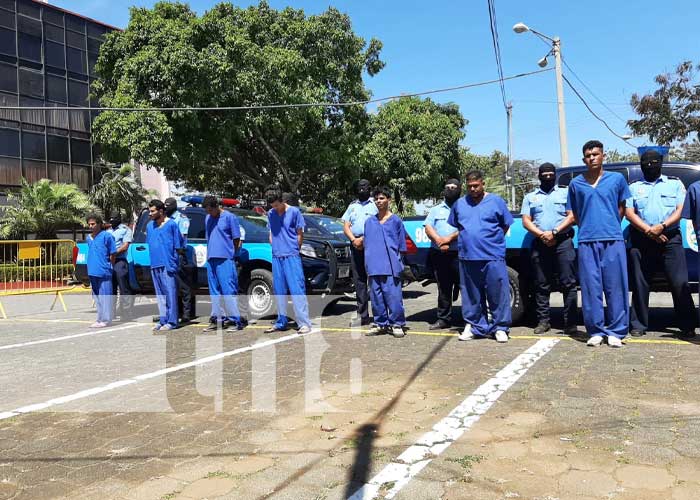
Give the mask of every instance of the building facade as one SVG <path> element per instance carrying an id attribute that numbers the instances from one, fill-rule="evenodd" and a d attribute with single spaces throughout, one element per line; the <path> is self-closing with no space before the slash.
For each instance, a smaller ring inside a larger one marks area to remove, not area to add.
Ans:
<path id="1" fill-rule="evenodd" d="M 0 0 L 0 106 L 41 107 L 80 107 L 88 109 L 64 110 L 37 109 L 17 110 L 0 109 L 0 190 L 4 191 L 19 186 L 23 177 L 32 183 L 44 177 L 57 182 L 73 182 L 86 191 L 99 177 L 94 164 L 99 152 L 91 139 L 91 125 L 97 114 L 97 102 L 89 98 L 90 83 L 96 78 L 94 69 L 100 46 L 104 42 L 105 35 L 116 28 L 39 1 L 29 0 Z"/>

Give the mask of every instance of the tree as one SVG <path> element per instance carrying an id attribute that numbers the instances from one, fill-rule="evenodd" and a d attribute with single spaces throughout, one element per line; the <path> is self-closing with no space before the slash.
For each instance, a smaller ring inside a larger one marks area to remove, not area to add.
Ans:
<path id="1" fill-rule="evenodd" d="M 684 141 L 694 135 L 696 140 L 700 131 L 700 88 L 695 81 L 695 71 L 700 69 L 700 65 L 695 67 L 690 61 L 685 61 L 677 67 L 675 74 L 661 74 L 654 78 L 659 87 L 653 94 L 642 96 L 635 94 L 631 97 L 631 105 L 640 118 L 628 121 L 628 125 L 633 132 L 638 135 L 647 135 L 653 142 L 663 145 L 668 145 L 675 141 Z"/>
<path id="2" fill-rule="evenodd" d="M 89 194 L 90 201 L 99 208 L 105 217 L 109 217 L 113 211 L 119 211 L 130 217 L 140 209 L 146 203 L 146 193 L 141 184 L 132 176 L 133 168 L 129 163 L 122 166 L 107 168 L 99 182 L 91 187 Z"/>
<path id="3" fill-rule="evenodd" d="M 617 149 L 605 150 L 605 163 L 639 162 L 639 157 L 637 153 L 625 153 L 619 152 Z"/>
<path id="4" fill-rule="evenodd" d="M 31 184 L 22 178 L 22 184 L 18 194 L 9 194 L 7 199 L 11 202 L 5 208 L 0 223 L 0 238 L 6 239 L 21 238 L 27 233 L 34 233 L 37 239 L 55 239 L 57 230 L 84 224 L 83 218 L 92 207 L 87 195 L 81 191 L 79 187 L 73 184 L 54 183 L 50 180 L 43 179 Z"/>
<path id="5" fill-rule="evenodd" d="M 308 16 L 301 10 L 289 8 L 277 12 L 265 2 L 245 9 L 223 2 L 199 17 L 186 4 L 161 2 L 152 9 L 133 8 L 127 29 L 110 33 L 102 46 L 96 68 L 101 78 L 92 87 L 102 106 L 121 107 L 234 107 L 321 102 L 365 101 L 370 95 L 363 82 L 363 73 L 373 77 L 385 65 L 379 58 L 381 43 L 373 38 L 367 43 L 353 32 L 349 17 L 332 8 L 321 14 Z M 309 107 L 257 110 L 194 112 L 102 112 L 95 121 L 94 133 L 108 160 L 122 162 L 131 158 L 162 170 L 170 180 L 184 181 L 189 188 L 238 194 L 262 191 L 269 184 L 279 184 L 285 191 L 313 193 L 314 201 L 325 200 L 331 183 L 350 177 L 368 117 L 363 105 L 349 106 Z"/>
<path id="6" fill-rule="evenodd" d="M 465 136 L 463 129 L 467 123 L 456 104 L 438 104 L 431 100 L 414 97 L 405 97 L 390 102 L 380 107 L 378 113 L 370 118 L 369 138 L 360 154 L 360 163 L 369 169 L 368 178 L 376 183 L 389 185 L 394 191 L 394 200 L 399 211 L 403 213 L 405 198 L 423 199 L 435 196 L 441 192 L 446 178 L 458 176 L 460 168 L 460 142 Z"/>

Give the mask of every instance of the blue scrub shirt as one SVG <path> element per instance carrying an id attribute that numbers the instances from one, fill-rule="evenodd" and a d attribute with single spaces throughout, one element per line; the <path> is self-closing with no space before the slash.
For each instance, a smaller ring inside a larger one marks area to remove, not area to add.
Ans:
<path id="1" fill-rule="evenodd" d="M 618 207 L 620 203 L 626 203 L 631 196 L 629 188 L 624 176 L 616 172 L 604 172 L 595 188 L 587 182 L 583 174 L 577 176 L 570 182 L 567 203 L 567 210 L 571 210 L 577 218 L 579 227 L 578 242 L 613 241 L 620 241 L 624 239 L 620 224 L 621 220 Z"/>
<path id="2" fill-rule="evenodd" d="M 372 198 L 370 198 L 364 202 L 357 200 L 351 203 L 341 217 L 342 220 L 350 223 L 353 235 L 359 237 L 364 235 L 364 229 L 366 221 L 371 217 L 376 215 L 378 211 Z"/>
<path id="3" fill-rule="evenodd" d="M 207 245 L 207 259 L 215 258 L 234 259 L 235 251 L 233 240 L 241 238 L 240 225 L 237 217 L 233 214 L 223 209 L 218 217 L 206 216 L 205 222 Z"/>
<path id="4" fill-rule="evenodd" d="M 112 278 L 112 266 L 109 259 L 111 254 L 116 254 L 116 246 L 115 241 L 111 234 L 106 231 L 100 231 L 95 238 L 88 237 L 87 241 L 88 245 L 88 251 L 87 264 L 88 276 L 103 278 Z"/>
<path id="5" fill-rule="evenodd" d="M 688 187 L 681 214 L 682 218 L 691 220 L 700 228 L 700 181 L 696 181 Z M 700 231 L 696 231 L 696 237 L 700 238 Z"/>
<path id="6" fill-rule="evenodd" d="M 268 219 L 271 233 L 272 253 L 273 257 L 281 257 L 298 256 L 300 252 L 297 237 L 297 230 L 305 228 L 305 222 L 301 213 L 297 207 L 292 206 L 288 206 L 283 214 L 279 215 L 276 210 L 272 209 L 268 210 Z"/>
<path id="7" fill-rule="evenodd" d="M 447 223 L 459 229 L 458 246 L 459 259 L 472 261 L 481 260 L 498 260 L 505 259 L 506 246 L 505 241 L 505 233 L 513 222 L 513 218 L 504 200 L 499 196 L 488 192 L 478 205 L 474 203 L 468 195 L 460 198 L 453 204 Z"/>
<path id="8" fill-rule="evenodd" d="M 181 233 L 176 223 L 171 218 L 160 226 L 156 226 L 155 221 L 150 221 L 147 226 L 147 236 L 146 241 L 149 246 L 150 262 L 150 268 L 155 269 L 160 267 L 164 267 L 169 272 L 177 272 L 179 265 L 179 257 L 177 251 L 179 249 L 184 248 L 185 244 Z"/>
<path id="9" fill-rule="evenodd" d="M 566 207 L 568 192 L 568 187 L 555 186 L 549 193 L 539 188 L 525 195 L 521 209 L 521 215 L 529 215 L 536 227 L 543 231 L 550 231 L 556 228 L 566 216 Z"/>
<path id="10" fill-rule="evenodd" d="M 653 182 L 649 182 L 643 179 L 632 183 L 629 187 L 632 196 L 632 200 L 627 200 L 627 208 L 634 208 L 636 213 L 648 224 L 653 225 L 659 224 L 666 220 L 676 209 L 680 205 L 684 203 L 686 192 L 684 187 L 681 181 L 677 179 L 669 179 L 666 175 L 662 175 Z M 677 224 L 668 228 L 678 228 Z"/>
<path id="11" fill-rule="evenodd" d="M 457 232 L 457 228 L 451 225 L 447 222 L 452 208 L 443 200 L 441 203 L 431 208 L 423 224 L 424 227 L 428 225 L 432 226 L 440 237 L 445 237 Z M 449 245 L 450 250 L 457 250 L 457 239 L 455 238 Z M 434 248 L 439 248 L 435 243 L 431 241 L 431 247 Z"/>
<path id="12" fill-rule="evenodd" d="M 368 276 L 388 276 L 399 277 L 404 267 L 400 252 L 406 252 L 406 235 L 403 223 L 397 215 L 393 214 L 381 225 L 377 216 L 370 217 L 365 223 L 364 234 L 365 265 Z"/>

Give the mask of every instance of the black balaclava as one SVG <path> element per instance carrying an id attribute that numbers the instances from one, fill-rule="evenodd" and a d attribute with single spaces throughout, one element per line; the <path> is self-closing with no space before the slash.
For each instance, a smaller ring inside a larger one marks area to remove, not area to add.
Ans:
<path id="1" fill-rule="evenodd" d="M 360 179 L 357 183 L 357 195 L 359 200 L 363 202 L 368 200 L 370 196 L 371 187 L 369 181 L 365 179 Z"/>
<path id="2" fill-rule="evenodd" d="M 167 198 L 164 202 L 165 208 L 165 214 L 169 217 L 173 215 L 177 209 L 177 201 L 175 198 L 169 197 L 171 198 Z"/>
<path id="3" fill-rule="evenodd" d="M 556 183 L 556 177 L 551 179 L 543 179 L 542 174 L 545 173 L 556 173 L 556 169 L 554 165 L 547 162 L 540 165 L 538 171 L 538 177 L 540 181 L 540 188 L 547 193 L 551 191 L 554 187 Z"/>
<path id="4" fill-rule="evenodd" d="M 640 161 L 641 168 L 645 179 L 648 182 L 652 182 L 659 178 L 663 162 L 663 156 L 654 150 L 648 150 L 641 156 Z"/>
<path id="5" fill-rule="evenodd" d="M 449 189 L 445 188 L 444 193 L 445 202 L 450 206 L 461 196 L 461 183 L 458 179 L 453 178 L 446 180 L 445 186 L 452 184 L 456 185 L 458 187 Z"/>
<path id="6" fill-rule="evenodd" d="M 121 215 L 117 213 L 113 214 L 112 214 L 109 220 L 109 222 L 112 228 L 115 229 L 122 223 Z"/>

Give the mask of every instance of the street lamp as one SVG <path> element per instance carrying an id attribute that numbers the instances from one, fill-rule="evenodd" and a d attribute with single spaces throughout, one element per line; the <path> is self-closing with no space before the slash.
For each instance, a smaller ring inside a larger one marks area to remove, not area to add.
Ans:
<path id="1" fill-rule="evenodd" d="M 563 84 L 561 54 L 561 43 L 558 37 L 552 38 L 533 29 L 520 21 L 513 26 L 513 31 L 518 34 L 528 32 L 528 31 L 552 44 L 552 50 L 538 61 L 538 66 L 543 68 L 547 66 L 548 62 L 547 57 L 553 53 L 555 60 L 555 68 L 557 91 L 558 117 L 559 121 L 559 130 L 561 166 L 569 166 L 566 126 L 566 122 L 564 102 Z"/>

